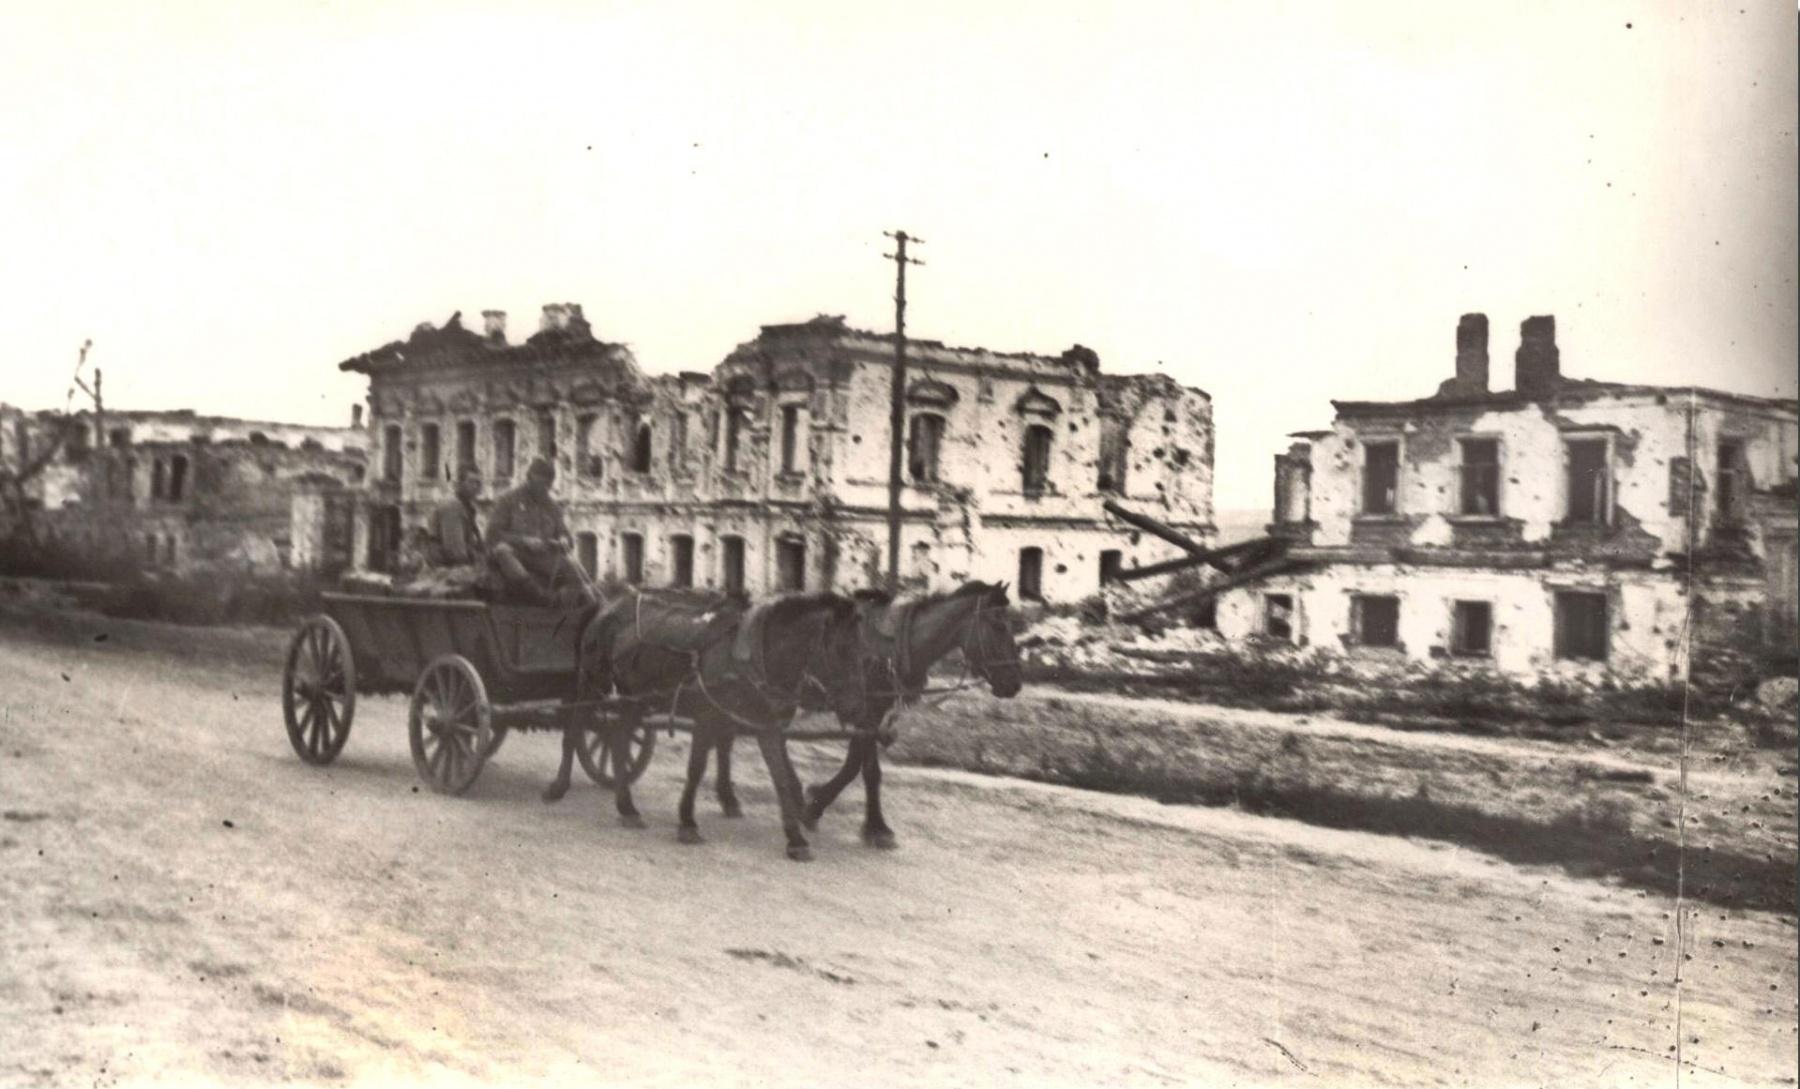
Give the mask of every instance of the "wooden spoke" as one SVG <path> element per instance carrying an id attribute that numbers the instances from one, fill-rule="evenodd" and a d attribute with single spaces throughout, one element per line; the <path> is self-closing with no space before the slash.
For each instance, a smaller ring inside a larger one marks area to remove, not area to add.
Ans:
<path id="1" fill-rule="evenodd" d="M 419 676 L 409 709 L 409 733 L 415 765 L 420 775 L 439 793 L 460 794 L 474 781 L 496 744 L 498 736 L 492 725 L 492 712 L 482 680 L 468 659 L 449 653 L 431 662 Z"/>
<path id="2" fill-rule="evenodd" d="M 330 764 L 337 757 L 346 742 L 354 718 L 356 683 L 355 659 L 343 629 L 328 616 L 320 615 L 307 619 L 293 637 L 286 660 L 282 690 L 283 716 L 291 746 L 304 762 L 316 765 Z"/>
<path id="3" fill-rule="evenodd" d="M 616 787 L 616 778 L 622 766 L 627 783 L 635 782 L 644 772 L 654 751 L 655 734 L 654 727 L 641 723 L 630 729 L 621 740 L 623 728 L 611 722 L 603 722 L 600 729 L 583 732 L 576 746 L 576 754 L 586 774 L 597 784 L 604 788 Z"/>

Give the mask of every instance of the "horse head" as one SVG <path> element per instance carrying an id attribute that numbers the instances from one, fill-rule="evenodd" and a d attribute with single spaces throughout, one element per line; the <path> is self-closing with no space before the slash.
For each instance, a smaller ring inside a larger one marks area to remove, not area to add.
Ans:
<path id="1" fill-rule="evenodd" d="M 998 698 L 1012 698 L 1022 689 L 1022 669 L 1012 627 L 1007 583 L 970 582 L 959 588 L 954 596 L 970 600 L 971 608 L 963 627 L 961 650 L 970 671 L 988 683 L 991 692 Z"/>

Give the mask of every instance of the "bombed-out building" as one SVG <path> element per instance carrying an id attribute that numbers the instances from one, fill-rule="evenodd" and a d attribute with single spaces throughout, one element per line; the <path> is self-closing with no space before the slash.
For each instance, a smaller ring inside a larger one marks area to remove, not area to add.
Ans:
<path id="1" fill-rule="evenodd" d="M 28 531 L 48 545 L 139 566 L 180 570 L 219 564 L 266 573 L 291 568 L 339 569 L 349 564 L 352 498 L 364 474 L 363 431 L 357 418 L 350 427 L 319 427 L 201 415 L 190 410 L 36 413 L 0 407 L 0 465 L 20 479 L 8 503 L 10 524 L 0 532 Z"/>
<path id="2" fill-rule="evenodd" d="M 489 497 L 519 482 L 533 456 L 552 459 L 580 561 L 595 577 L 637 584 L 741 589 L 752 594 L 879 584 L 886 570 L 893 336 L 857 330 L 836 316 L 764 327 L 708 372 L 647 375 L 625 346 L 597 338 L 578 305 L 551 304 L 522 343 L 507 340 L 504 314 L 489 310 L 479 333 L 454 318 L 342 363 L 342 369 L 368 375 L 372 472 L 356 532 L 358 564 L 380 571 L 393 566 L 402 538 L 451 493 L 451 480 L 462 465 L 480 470 Z M 1024 598 L 1070 602 L 1095 593 L 1108 573 L 1124 563 L 1156 558 L 1162 542 L 1138 540 L 1105 521 L 1101 501 L 1119 497 L 1200 540 L 1210 540 L 1213 437 L 1210 397 L 1162 375 L 1105 375 L 1094 352 L 1078 346 L 1054 357 L 908 341 L 901 574 L 914 587 L 945 587 L 967 578 L 1011 581 Z"/>
<path id="3" fill-rule="evenodd" d="M 1508 673 L 1567 674 L 1665 680 L 1681 676 L 1690 623 L 1696 648 L 1722 647 L 1792 658 L 1796 644 L 1798 403 L 1718 391 L 1565 378 L 1552 317 L 1532 317 L 1522 325 L 1514 390 L 1489 390 L 1487 318 L 1471 313 L 1457 327 L 1455 372 L 1432 397 L 1396 402 L 1339 402 L 1331 429 L 1298 434 L 1288 451 L 1276 456 L 1273 535 L 1288 542 L 1283 569 L 1223 595 L 1217 612 L 1221 633 L 1340 648 L 1355 655 L 1485 662 Z"/>

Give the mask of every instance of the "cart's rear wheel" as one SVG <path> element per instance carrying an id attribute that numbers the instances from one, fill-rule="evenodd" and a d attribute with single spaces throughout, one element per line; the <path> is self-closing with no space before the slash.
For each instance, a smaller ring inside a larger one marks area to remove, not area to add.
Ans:
<path id="1" fill-rule="evenodd" d="M 345 745 L 354 715 L 356 695 L 356 676 L 354 659 L 346 635 L 336 621 L 322 614 L 306 619 L 291 641 L 283 675 L 282 700 L 284 720 L 291 745 L 304 762 L 318 766 L 331 764 Z"/>
<path id="2" fill-rule="evenodd" d="M 441 794 L 460 794 L 471 785 L 498 743 L 499 736 L 492 724 L 492 709 L 482 679 L 471 662 L 454 652 L 433 660 L 419 676 L 409 707 L 409 736 L 414 764 L 421 777 Z"/>
<path id="3" fill-rule="evenodd" d="M 620 761 L 613 739 L 622 735 L 619 730 L 604 728 L 613 725 L 603 719 L 600 730 L 582 731 L 577 742 L 576 753 L 586 774 L 602 788 L 616 788 L 615 776 L 622 763 L 626 774 L 626 785 L 634 784 L 645 771 L 654 752 L 656 737 L 654 727 L 641 722 L 622 738 L 626 757 Z"/>

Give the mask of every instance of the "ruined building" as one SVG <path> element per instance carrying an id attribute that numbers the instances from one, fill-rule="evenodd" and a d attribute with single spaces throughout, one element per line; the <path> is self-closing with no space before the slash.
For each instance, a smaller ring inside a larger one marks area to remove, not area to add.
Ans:
<path id="1" fill-rule="evenodd" d="M 29 412 L 0 405 L 0 473 L 16 473 L 51 453 L 40 469 L 1 499 L 0 538 L 26 532 L 53 548 L 140 567 L 181 570 L 220 565 L 266 573 L 291 568 L 334 569 L 349 564 L 352 497 L 364 474 L 363 435 L 359 420 L 350 428 L 315 427 L 198 415 L 191 411 L 108 411 L 105 415 Z"/>
<path id="2" fill-rule="evenodd" d="M 1564 378 L 1551 317 L 1533 317 L 1523 322 L 1513 391 L 1489 390 L 1487 319 L 1472 313 L 1460 321 L 1454 374 L 1429 398 L 1395 402 L 1338 402 L 1331 430 L 1305 433 L 1275 461 L 1275 508 L 1270 532 L 1288 542 L 1286 569 L 1221 597 L 1217 619 L 1223 634 L 1323 645 L 1378 657 L 1486 661 L 1505 672 L 1666 680 L 1681 675 L 1684 626 L 1692 622 L 1695 644 L 1792 657 L 1796 640 L 1797 403 L 1714 391 Z"/>
<path id="3" fill-rule="evenodd" d="M 753 594 L 881 584 L 886 568 L 892 337 L 853 329 L 839 317 L 765 326 L 708 373 L 647 375 L 624 346 L 597 339 L 578 305 L 552 304 L 523 344 L 507 340 L 504 313 L 487 311 L 481 333 L 464 327 L 459 315 L 339 365 L 370 377 L 371 475 L 356 531 L 358 563 L 377 570 L 390 569 L 403 536 L 448 495 L 458 467 L 475 466 L 485 478 L 487 500 L 520 481 L 532 456 L 552 458 L 581 564 L 597 578 L 649 585 L 741 589 Z M 1119 497 L 1202 539 L 1210 538 L 1213 432 L 1209 397 L 1163 376 L 1105 376 L 1093 351 L 1078 346 L 1054 358 L 909 341 L 901 576 L 913 586 L 945 587 L 965 578 L 1013 581 L 1021 597 L 1068 602 L 1096 593 L 1106 573 L 1163 545 L 1135 540 L 1104 521 L 1103 498 Z"/>

